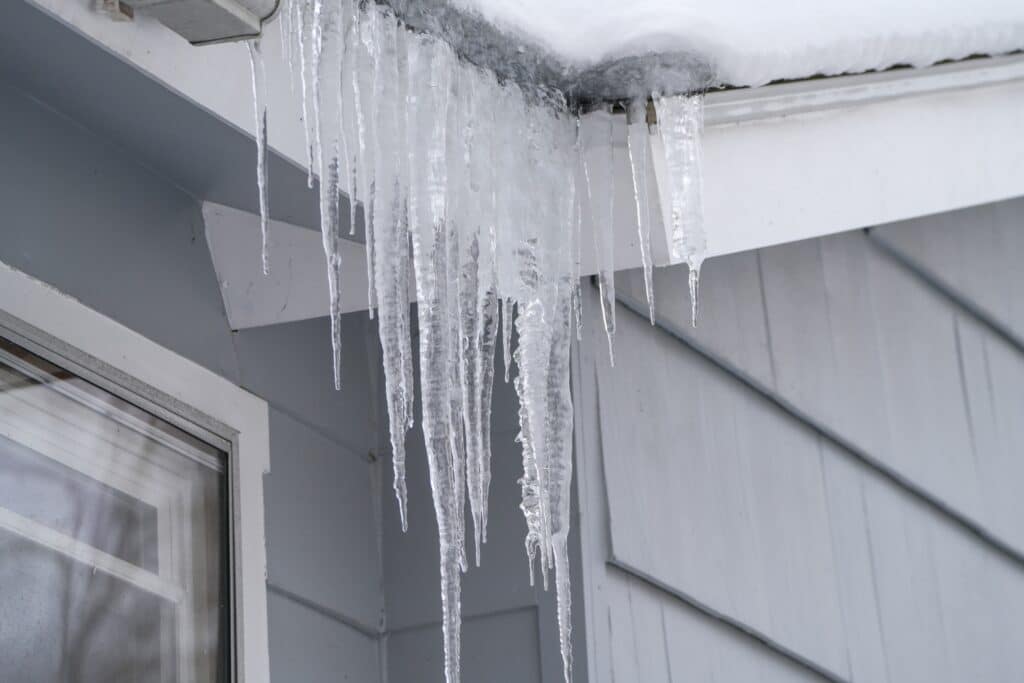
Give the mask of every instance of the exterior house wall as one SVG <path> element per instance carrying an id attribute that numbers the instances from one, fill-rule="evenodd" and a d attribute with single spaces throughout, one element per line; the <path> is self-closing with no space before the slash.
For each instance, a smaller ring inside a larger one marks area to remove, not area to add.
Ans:
<path id="1" fill-rule="evenodd" d="M 684 268 L 657 272 L 660 329 L 653 329 L 628 307 L 644 308 L 639 274 L 621 276 L 617 366 L 609 366 L 594 293 L 587 291 L 585 336 L 574 357 L 578 512 L 573 524 L 577 681 L 761 680 L 942 681 L 1024 679 L 1019 653 L 1024 634 L 1014 621 L 1024 610 L 1024 528 L 1018 487 L 1023 475 L 1024 305 L 1021 300 L 1024 202 L 1018 200 L 875 229 L 714 259 L 705 266 L 700 327 L 689 329 Z M 0 258 L 269 401 L 272 469 L 266 484 L 271 675 L 275 681 L 426 681 L 442 679 L 436 532 L 421 437 L 416 427 L 409 441 L 410 533 L 400 533 L 393 499 L 386 433 L 374 329 L 362 313 L 345 317 L 344 392 L 331 389 L 327 322 L 316 320 L 234 333 L 229 330 L 205 241 L 199 203 L 184 164 L 169 177 L 32 96 L 43 96 L 0 84 L 0 199 Z M 490 531 L 481 566 L 463 576 L 465 680 L 557 682 L 561 677 L 552 594 L 528 585 L 517 482 L 520 466 L 514 391 L 499 380 L 495 390 Z"/>
<path id="2" fill-rule="evenodd" d="M 374 442 L 370 331 L 364 314 L 346 317 L 345 391 L 336 393 L 330 385 L 329 329 L 325 319 L 233 333 L 228 327 L 204 235 L 199 201 L 138 162 L 137 157 L 6 83 L 0 86 L 0 196 L 0 260 L 52 285 L 106 315 L 264 398 L 270 406 L 271 472 L 265 481 L 271 671 L 273 681 L 380 681 L 379 630 L 382 607 L 378 534 L 377 465 L 370 461 Z"/>
<path id="3" fill-rule="evenodd" d="M 1024 478 L 1024 434 L 1018 421 L 1024 407 L 1024 326 L 1021 305 L 1024 200 L 1014 201 L 711 260 L 704 268 L 699 327 L 690 329 L 685 268 L 660 271 L 655 278 L 660 328 L 649 327 L 639 273 L 620 276 L 616 367 L 610 368 L 600 325 L 591 321 L 578 358 L 578 455 L 590 680 L 774 680 L 909 681 L 1020 680 L 1024 633 L 1015 622 L 1024 607 L 1024 529 L 1019 488 Z M 591 292 L 589 311 L 599 310 Z"/>

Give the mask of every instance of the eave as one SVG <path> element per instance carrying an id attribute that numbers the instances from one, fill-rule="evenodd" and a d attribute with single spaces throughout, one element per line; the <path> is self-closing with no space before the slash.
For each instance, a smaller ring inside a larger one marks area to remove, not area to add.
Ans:
<path id="1" fill-rule="evenodd" d="M 704 152 L 704 202 L 711 257 L 987 203 L 1024 195 L 1024 54 L 1003 57 L 979 58 L 939 66 L 828 78 L 709 93 L 706 100 Z M 91 10 L 87 0 L 29 0 L 48 13 L 201 110 L 252 136 L 254 128 L 247 52 L 236 44 L 194 48 L 157 21 L 114 22 Z M 258 240 L 258 219 L 250 215 L 251 231 L 239 227 L 240 216 L 233 214 L 230 244 L 222 239 L 230 230 L 218 221 L 216 207 L 207 207 L 207 232 L 233 328 L 242 328 L 326 314 L 326 302 L 299 306 L 259 303 L 291 299 L 294 293 L 324 289 L 323 260 L 317 236 L 287 233 L 317 226 L 275 223 L 274 238 L 292 266 L 290 278 L 268 283 L 260 272 L 259 259 L 228 258 L 225 253 L 247 251 L 236 239 Z M 292 92 L 280 48 L 277 21 L 266 26 L 264 40 L 270 91 L 270 144 L 278 155 L 298 167 L 305 165 L 305 147 L 297 96 Z M 616 153 L 616 269 L 640 266 L 629 168 L 625 153 Z M 366 307 L 366 293 L 354 274 L 343 298 L 345 311 Z M 654 226 L 656 264 L 668 263 L 660 226 Z M 362 269 L 361 244 L 352 244 L 353 268 Z M 236 173 L 250 175 L 255 186 L 255 168 L 242 167 Z M 266 287 L 287 287 L 287 291 L 268 296 Z M 585 253 L 584 274 L 594 271 Z"/>

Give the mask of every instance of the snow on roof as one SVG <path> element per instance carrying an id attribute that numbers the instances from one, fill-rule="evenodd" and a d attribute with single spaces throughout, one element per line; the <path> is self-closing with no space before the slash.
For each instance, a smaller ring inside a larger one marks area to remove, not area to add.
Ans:
<path id="1" fill-rule="evenodd" d="M 772 81 L 875 70 L 897 65 L 923 66 L 980 54 L 993 55 L 1024 49 L 1024 0 L 775 0 L 601 0 L 449 0 L 468 14 L 475 14 L 508 35 L 528 44 L 518 51 L 541 48 L 571 69 L 586 69 L 605 62 L 648 55 L 686 53 L 710 65 L 715 83 L 754 87 Z"/>

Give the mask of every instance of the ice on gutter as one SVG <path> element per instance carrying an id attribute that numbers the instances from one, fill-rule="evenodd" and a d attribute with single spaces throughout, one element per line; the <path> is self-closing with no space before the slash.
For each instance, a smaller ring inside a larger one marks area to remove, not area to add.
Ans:
<path id="1" fill-rule="evenodd" d="M 431 0 L 425 3 L 400 0 L 400 6 L 427 4 L 434 13 L 441 7 L 446 21 L 460 13 L 477 22 L 487 24 L 530 52 L 546 55 L 568 73 L 582 73 L 618 61 L 684 53 L 711 66 L 716 84 L 756 86 L 776 81 L 881 70 L 896 65 L 922 66 L 979 55 L 997 55 L 1024 49 L 1024 4 L 1016 0 L 819 0 L 813 4 L 796 0 L 759 1 L 755 0 L 631 0 Z M 459 39 L 456 31 L 449 31 L 449 36 Z"/>

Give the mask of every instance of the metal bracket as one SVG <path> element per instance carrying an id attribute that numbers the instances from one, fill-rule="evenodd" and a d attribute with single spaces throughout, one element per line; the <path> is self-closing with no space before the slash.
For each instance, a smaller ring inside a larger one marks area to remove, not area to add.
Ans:
<path id="1" fill-rule="evenodd" d="M 98 0 L 97 11 L 107 14 L 112 20 L 122 22 L 131 21 L 134 17 L 134 9 L 119 0 Z"/>
<path id="2" fill-rule="evenodd" d="M 263 25 L 276 15 L 280 7 L 280 0 L 119 0 L 120 3 L 155 18 L 194 45 L 204 45 L 258 38 L 262 32 Z"/>

